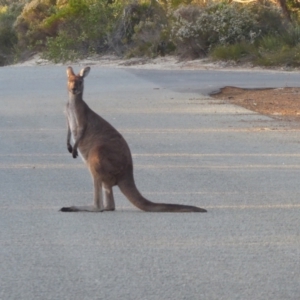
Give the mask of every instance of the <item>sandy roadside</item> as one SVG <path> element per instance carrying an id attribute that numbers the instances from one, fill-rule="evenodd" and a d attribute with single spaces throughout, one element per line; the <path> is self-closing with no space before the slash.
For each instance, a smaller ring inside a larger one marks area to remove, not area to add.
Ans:
<path id="1" fill-rule="evenodd" d="M 187 61 L 180 61 L 178 57 L 172 56 L 158 57 L 153 59 L 147 58 L 141 58 L 121 59 L 112 55 L 105 55 L 101 56 L 96 56 L 88 58 L 75 62 L 62 64 L 62 62 L 56 65 L 69 65 L 69 64 L 82 66 L 93 65 L 116 68 L 152 69 L 161 70 L 213 70 L 240 71 L 249 72 L 253 71 L 260 72 L 258 71 L 281 72 L 298 72 L 298 70 L 279 67 L 272 69 L 268 69 L 260 67 L 254 67 L 249 64 L 243 64 L 241 65 L 231 61 L 229 62 L 215 62 L 206 58 Z M 54 63 L 41 58 L 39 54 L 35 54 L 29 59 L 23 62 L 13 65 L 14 67 L 31 66 L 37 66 L 54 65 Z"/>

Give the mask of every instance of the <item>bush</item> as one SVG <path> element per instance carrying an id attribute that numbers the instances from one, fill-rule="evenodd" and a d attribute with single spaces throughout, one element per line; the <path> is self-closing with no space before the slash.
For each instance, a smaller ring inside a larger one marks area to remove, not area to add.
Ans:
<path id="1" fill-rule="evenodd" d="M 82 0 L 73 0 L 68 2 L 68 5 L 59 10 L 44 22 L 44 28 L 54 32 L 53 28 L 57 28 L 57 35 L 48 37 L 46 43 L 46 51 L 43 53 L 45 58 L 56 61 L 63 61 L 72 60 L 96 53 L 100 53 L 108 49 L 109 45 L 109 37 L 112 30 L 121 10 L 122 4 L 117 2 L 111 5 L 107 5 L 107 0 L 92 0 L 88 1 Z"/>
<path id="2" fill-rule="evenodd" d="M 297 46 L 292 48 L 285 46 L 281 47 L 279 50 L 270 52 L 260 52 L 260 56 L 259 54 L 254 61 L 254 64 L 267 67 L 279 66 L 286 67 L 299 67 L 300 65 L 300 47 L 299 45 Z"/>
<path id="3" fill-rule="evenodd" d="M 261 38 L 258 44 L 258 54 L 254 62 L 259 65 L 266 66 L 274 66 L 279 65 L 287 67 L 296 67 L 300 65 L 300 30 L 299 26 L 291 26 L 280 34 L 270 35 L 265 36 Z"/>
<path id="4" fill-rule="evenodd" d="M 182 58 L 191 59 L 209 55 L 215 59 L 242 61 L 251 60 L 258 64 L 270 65 L 275 64 L 277 59 L 283 64 L 298 64 L 300 36 L 300 27 L 287 25 L 278 6 L 265 1 L 246 4 L 199 0 L 78 0 L 31 0 L 1 0 L 0 13 L 0 65 L 5 64 L 12 61 L 16 51 L 24 52 L 28 51 L 42 52 L 44 57 L 56 62 L 74 60 L 107 51 L 114 51 L 117 55 L 130 57 L 137 56 L 143 56 L 154 57 L 158 55 L 164 55 L 175 51 Z M 9 4 L 17 2 L 27 3 L 22 10 L 22 5 Z"/>
<path id="5" fill-rule="evenodd" d="M 255 3 L 255 5 L 249 5 L 233 3 L 232 4 L 218 3 L 213 3 L 200 6 L 183 6 L 172 12 L 172 34 L 174 43 L 176 44 L 179 55 L 183 58 L 194 58 L 204 56 L 216 45 L 228 45 L 246 41 L 252 43 L 259 38 L 262 34 L 278 28 L 278 23 L 282 24 L 282 18 L 277 8 L 269 5 L 265 6 Z M 267 24 L 264 23 L 265 19 Z"/>
<path id="6" fill-rule="evenodd" d="M 210 52 L 210 56 L 215 60 L 227 60 L 239 62 L 244 61 L 249 61 L 255 54 L 256 49 L 254 45 L 248 42 L 240 42 L 242 43 L 238 43 L 231 45 L 221 45 L 217 46 Z"/>
<path id="7" fill-rule="evenodd" d="M 45 19 L 53 14 L 55 8 L 56 0 L 33 0 L 24 6 L 22 13 L 18 17 L 15 24 L 15 29 L 18 37 L 19 45 L 20 49 L 26 49 L 29 47 L 35 49 L 37 45 L 43 45 L 47 38 L 48 34 L 45 30 L 42 25 Z M 37 47 L 37 50 L 41 50 L 41 47 Z"/>
<path id="8" fill-rule="evenodd" d="M 113 33 L 110 45 L 118 55 L 126 55 L 127 57 L 136 56 L 143 56 L 154 57 L 159 54 L 163 55 L 170 52 L 172 50 L 172 46 L 169 41 L 169 34 L 170 30 L 168 24 L 166 13 L 162 7 L 157 2 L 155 5 L 148 2 L 144 3 L 133 3 L 126 6 L 122 17 L 119 21 L 116 29 Z"/>
<path id="9" fill-rule="evenodd" d="M 15 48 L 17 44 L 17 36 L 14 30 L 13 25 L 15 21 L 17 16 L 20 12 L 22 8 L 21 5 L 13 4 L 14 5 L 0 7 L 0 66 L 5 65 L 10 63 L 14 60 Z"/>
<path id="10" fill-rule="evenodd" d="M 241 61 L 239 62 L 250 61 L 255 65 L 270 67 L 276 66 L 289 67 L 296 67 L 300 66 L 300 30 L 298 26 L 291 26 L 284 31 L 285 32 L 266 35 L 257 40 L 254 44 L 242 42 L 233 45 L 217 46 L 210 52 L 210 56 L 214 59 Z"/>
<path id="11" fill-rule="evenodd" d="M 107 0 L 33 0 L 26 5 L 17 20 L 15 26 L 16 31 L 19 38 L 19 47 L 24 50 L 29 48 L 33 51 L 43 51 L 46 58 L 57 61 L 77 58 L 93 53 L 98 53 L 107 48 L 109 34 L 112 30 L 122 6 L 121 0 L 109 5 Z"/>

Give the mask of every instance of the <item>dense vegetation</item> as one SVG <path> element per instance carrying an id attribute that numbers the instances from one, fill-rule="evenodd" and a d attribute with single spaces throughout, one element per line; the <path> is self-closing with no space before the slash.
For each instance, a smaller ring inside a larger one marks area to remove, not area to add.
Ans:
<path id="1" fill-rule="evenodd" d="M 122 57 L 130 57 L 143 56 L 154 57 L 160 55 L 173 54 L 177 55 L 182 59 L 191 59 L 208 56 L 214 59 L 230 60 L 253 63 L 258 65 L 271 66 L 275 65 L 292 66 L 300 66 L 300 27 L 298 23 L 299 3 L 295 0 L 281 1 L 281 5 L 267 0 L 263 1 L 244 3 L 231 1 L 171 0 L 48 0 L 0 0 L 0 65 L 5 65 L 26 58 L 32 53 L 40 52 L 42 56 L 55 62 L 62 62 L 71 61 L 96 54 L 113 53 Z"/>

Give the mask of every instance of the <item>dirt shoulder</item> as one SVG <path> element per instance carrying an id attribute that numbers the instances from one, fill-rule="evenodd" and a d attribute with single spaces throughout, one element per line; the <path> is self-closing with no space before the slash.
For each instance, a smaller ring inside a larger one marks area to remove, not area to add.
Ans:
<path id="1" fill-rule="evenodd" d="M 259 113 L 265 115 L 279 119 L 287 121 L 300 121 L 300 88 L 289 88 L 263 89 L 244 89 L 233 87 L 223 87 L 219 93 L 210 96 L 214 97 L 213 98 L 225 100 L 227 102 L 232 104 L 241 106 L 245 108 Z"/>

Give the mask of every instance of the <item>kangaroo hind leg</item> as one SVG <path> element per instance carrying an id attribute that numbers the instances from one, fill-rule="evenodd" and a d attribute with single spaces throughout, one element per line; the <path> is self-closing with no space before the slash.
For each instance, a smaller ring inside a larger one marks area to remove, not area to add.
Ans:
<path id="1" fill-rule="evenodd" d="M 64 207 L 60 209 L 60 211 L 65 212 L 77 212 L 81 211 L 90 212 L 103 212 L 104 210 L 103 199 L 102 186 L 102 182 L 97 173 L 98 172 L 93 172 L 90 167 L 91 174 L 92 174 L 94 190 L 93 203 L 92 205 L 78 206 Z"/>
<path id="2" fill-rule="evenodd" d="M 114 211 L 115 209 L 115 204 L 113 192 L 112 186 L 109 185 L 105 183 L 102 184 L 103 188 L 105 197 L 106 204 L 104 210 L 107 211 Z"/>

